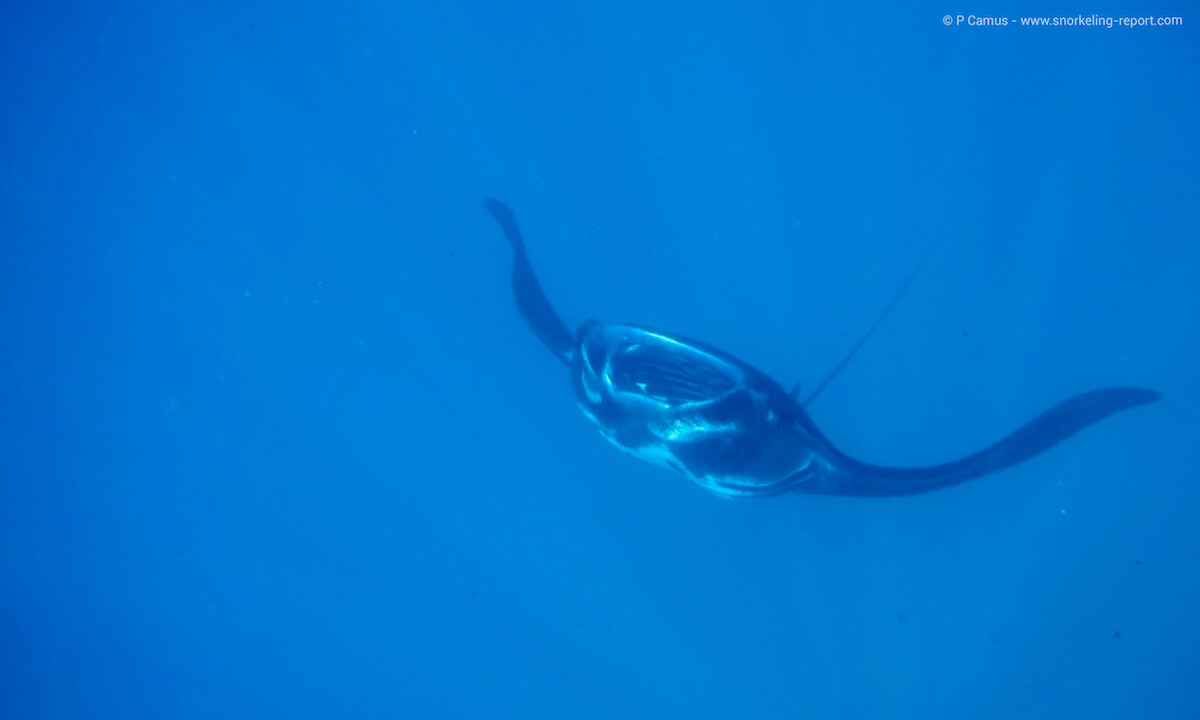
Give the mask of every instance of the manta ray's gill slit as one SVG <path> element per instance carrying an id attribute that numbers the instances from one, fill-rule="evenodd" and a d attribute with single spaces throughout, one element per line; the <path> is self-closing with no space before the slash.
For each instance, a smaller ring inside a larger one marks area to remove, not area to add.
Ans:
<path id="1" fill-rule="evenodd" d="M 699 362 L 691 355 L 645 345 L 629 348 L 612 360 L 613 382 L 620 389 L 631 391 L 637 387 L 643 394 L 672 403 L 692 402 L 713 399 L 726 393 L 738 385 L 740 381 L 709 362 Z"/>

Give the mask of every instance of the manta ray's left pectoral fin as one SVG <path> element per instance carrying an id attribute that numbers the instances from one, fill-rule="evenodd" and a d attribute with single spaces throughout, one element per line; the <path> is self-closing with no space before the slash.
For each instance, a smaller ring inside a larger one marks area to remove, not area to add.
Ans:
<path id="1" fill-rule="evenodd" d="M 1037 456 L 1082 430 L 1114 414 L 1159 401 L 1162 397 L 1157 391 L 1136 387 L 1110 387 L 1084 393 L 1071 397 L 1048 409 L 991 446 L 961 459 L 933 466 L 903 468 L 876 466 L 853 459 L 836 450 L 830 452 L 829 487 L 819 491 L 845 495 L 884 496 L 914 494 L 961 483 L 1006 469 Z"/>

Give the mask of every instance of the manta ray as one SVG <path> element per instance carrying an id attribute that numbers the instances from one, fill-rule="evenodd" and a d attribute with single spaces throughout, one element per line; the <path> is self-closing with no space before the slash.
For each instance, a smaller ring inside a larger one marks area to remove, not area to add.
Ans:
<path id="1" fill-rule="evenodd" d="M 610 443 L 633 456 L 679 473 L 721 497 L 772 496 L 790 492 L 854 496 L 901 496 L 933 491 L 1001 471 L 1041 454 L 1081 430 L 1113 414 L 1161 399 L 1158 392 L 1136 387 L 1110 387 L 1080 394 L 1058 403 L 992 445 L 960 459 L 923 467 L 886 467 L 860 461 L 839 450 L 818 428 L 805 409 L 815 393 L 804 402 L 758 369 L 713 346 L 678 335 L 634 325 L 587 320 L 572 334 L 548 301 L 535 274 L 513 211 L 499 200 L 487 199 L 483 204 L 499 224 L 513 251 L 512 285 L 517 307 L 525 322 L 550 352 L 568 367 L 577 404 Z"/>

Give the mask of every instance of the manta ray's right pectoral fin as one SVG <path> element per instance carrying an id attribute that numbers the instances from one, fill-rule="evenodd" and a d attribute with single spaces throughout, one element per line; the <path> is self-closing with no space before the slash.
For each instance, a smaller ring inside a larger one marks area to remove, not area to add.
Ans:
<path id="1" fill-rule="evenodd" d="M 566 364 L 570 364 L 575 344 L 573 335 L 557 314 L 545 295 L 529 261 L 518 225 L 511 209 L 499 200 L 488 198 L 483 203 L 501 227 L 513 249 L 512 283 L 514 294 L 519 311 L 527 324 L 552 353 Z"/>

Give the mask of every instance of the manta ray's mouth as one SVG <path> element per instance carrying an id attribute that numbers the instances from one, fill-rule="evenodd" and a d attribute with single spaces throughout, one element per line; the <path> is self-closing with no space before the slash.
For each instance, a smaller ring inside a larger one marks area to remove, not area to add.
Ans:
<path id="1" fill-rule="evenodd" d="M 714 399 L 723 396 L 743 383 L 741 375 L 736 369 L 707 353 L 673 339 L 643 332 L 640 337 L 631 338 L 613 351 L 609 357 L 606 378 L 614 391 L 637 394 L 672 406 Z"/>

